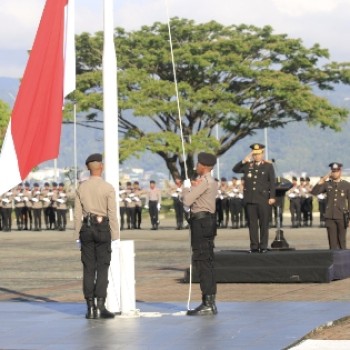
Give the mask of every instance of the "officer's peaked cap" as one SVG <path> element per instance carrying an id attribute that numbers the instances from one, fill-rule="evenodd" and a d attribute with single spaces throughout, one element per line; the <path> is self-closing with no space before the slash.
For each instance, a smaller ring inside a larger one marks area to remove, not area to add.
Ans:
<path id="1" fill-rule="evenodd" d="M 250 144 L 250 148 L 253 150 L 253 154 L 258 154 L 262 153 L 265 148 L 265 145 L 259 143 L 255 143 L 251 145 Z"/>
<path id="2" fill-rule="evenodd" d="M 342 163 L 337 162 L 333 162 L 329 164 L 329 168 L 330 167 L 332 171 L 336 171 L 341 170 L 341 169 L 343 165 Z"/>
<path id="3" fill-rule="evenodd" d="M 198 162 L 203 165 L 205 166 L 209 166 L 211 167 L 215 165 L 216 163 L 216 156 L 212 154 L 204 152 L 200 152 L 198 155 Z"/>
<path id="4" fill-rule="evenodd" d="M 88 165 L 88 163 L 93 162 L 102 162 L 102 154 L 98 153 L 94 153 L 96 154 L 91 154 L 86 160 L 85 164 Z"/>

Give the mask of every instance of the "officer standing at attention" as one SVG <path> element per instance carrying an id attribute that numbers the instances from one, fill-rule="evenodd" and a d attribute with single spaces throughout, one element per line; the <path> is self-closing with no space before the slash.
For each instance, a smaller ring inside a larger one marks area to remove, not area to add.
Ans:
<path id="1" fill-rule="evenodd" d="M 214 239 L 216 235 L 216 226 L 215 203 L 217 192 L 217 183 L 211 175 L 211 171 L 216 163 L 216 157 L 212 154 L 202 152 L 198 154 L 198 162 L 196 168 L 199 178 L 191 182 L 188 178 L 184 183 L 183 194 L 182 198 L 184 206 L 190 207 L 191 211 L 190 217 L 191 237 L 192 259 L 199 276 L 200 286 L 202 294 L 202 302 L 196 309 L 187 311 L 187 315 L 212 315 L 217 314 L 217 309 L 215 303 L 215 298 L 217 290 L 214 267 Z"/>
<path id="2" fill-rule="evenodd" d="M 341 178 L 341 173 L 342 163 L 334 162 L 329 164 L 331 171 L 326 176 L 322 177 L 312 190 L 311 193 L 316 196 L 322 193 L 327 193 L 325 217 L 325 225 L 327 229 L 329 243 L 330 249 L 346 249 L 346 231 L 349 223 L 348 218 L 344 217 L 344 214 L 349 211 L 350 205 L 350 183 L 342 179 Z"/>
<path id="3" fill-rule="evenodd" d="M 92 154 L 86 160 L 86 165 L 90 172 L 90 178 L 80 184 L 76 192 L 75 203 L 75 229 L 76 233 L 79 237 L 81 245 L 81 260 L 83 264 L 83 291 L 87 304 L 88 310 L 86 316 L 87 319 L 100 318 L 113 318 L 114 314 L 109 311 L 105 308 L 105 302 L 107 294 L 108 278 L 108 271 L 111 259 L 111 248 L 118 247 L 120 241 L 119 236 L 116 207 L 116 194 L 112 185 L 103 180 L 101 176 L 103 171 L 102 154 Z"/>
<path id="4" fill-rule="evenodd" d="M 275 174 L 273 166 L 271 163 L 263 160 L 265 146 L 257 143 L 250 146 L 252 150 L 244 159 L 236 164 L 233 168 L 233 173 L 244 173 L 244 202 L 246 206 L 249 232 L 250 236 L 250 253 L 257 253 L 255 252 L 265 253 L 268 251 L 269 221 L 270 206 L 275 203 Z M 260 241 L 259 238 L 259 226 L 260 228 Z"/>

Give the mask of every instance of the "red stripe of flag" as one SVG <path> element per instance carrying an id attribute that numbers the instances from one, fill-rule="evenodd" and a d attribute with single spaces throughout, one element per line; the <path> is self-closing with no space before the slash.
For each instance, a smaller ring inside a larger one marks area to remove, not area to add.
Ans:
<path id="1" fill-rule="evenodd" d="M 63 49 L 65 22 L 64 17 L 64 10 L 69 0 L 47 0 L 36 37 L 30 55 L 13 110 L 11 118 L 11 131 L 15 148 L 17 155 L 20 175 L 23 180 L 34 167 L 46 160 L 53 159 L 58 156 L 62 121 L 63 87 L 64 65 Z"/>

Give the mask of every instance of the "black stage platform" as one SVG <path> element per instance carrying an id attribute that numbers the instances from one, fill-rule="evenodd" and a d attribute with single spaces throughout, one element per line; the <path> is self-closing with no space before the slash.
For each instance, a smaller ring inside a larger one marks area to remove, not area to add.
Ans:
<path id="1" fill-rule="evenodd" d="M 228 283 L 232 282 L 237 283 L 241 282 L 246 283 L 298 283 L 315 282 L 328 283 L 334 280 L 344 279 L 350 277 L 350 250 L 300 250 L 270 251 L 266 253 L 254 253 L 250 254 L 246 251 L 229 250 L 221 251 L 215 253 L 216 278 L 218 283 Z M 198 282 L 198 275 L 193 267 L 192 282 Z M 184 282 L 189 282 L 189 268 L 185 272 Z"/>

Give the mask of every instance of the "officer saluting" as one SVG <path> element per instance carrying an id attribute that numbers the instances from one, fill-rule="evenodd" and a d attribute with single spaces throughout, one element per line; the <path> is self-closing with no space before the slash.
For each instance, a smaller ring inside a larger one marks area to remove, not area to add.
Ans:
<path id="1" fill-rule="evenodd" d="M 273 165 L 269 162 L 263 160 L 265 146 L 257 143 L 250 146 L 252 150 L 244 159 L 236 164 L 233 168 L 233 172 L 244 174 L 244 194 L 243 199 L 246 207 L 250 239 L 250 252 L 253 253 L 259 252 L 264 253 L 268 251 L 269 219 L 270 205 L 275 204 L 275 175 Z M 259 238 L 259 226 L 260 228 L 260 241 Z"/>
<path id="2" fill-rule="evenodd" d="M 105 307 L 105 300 L 107 295 L 108 275 L 108 271 L 111 258 L 111 239 L 112 241 L 112 247 L 119 244 L 119 234 L 116 209 L 116 194 L 112 185 L 103 180 L 101 176 L 103 171 L 102 154 L 92 154 L 86 160 L 86 165 L 90 172 L 90 178 L 80 184 L 76 192 L 75 203 L 75 230 L 80 239 L 81 245 L 81 258 L 83 265 L 83 290 L 84 296 L 87 301 L 88 310 L 86 316 L 87 319 L 98 318 L 113 318 L 114 314 L 108 311 Z M 95 303 L 95 297 L 97 300 L 97 306 Z"/>
<path id="3" fill-rule="evenodd" d="M 216 290 L 217 292 L 214 270 L 214 239 L 216 235 L 216 216 L 215 214 L 216 208 L 215 204 L 217 192 L 217 183 L 211 175 L 211 171 L 216 163 L 216 157 L 212 154 L 202 152 L 198 154 L 198 161 L 196 169 L 199 178 L 193 181 L 191 186 L 190 180 L 185 180 L 184 185 L 182 199 L 185 206 L 191 208 L 190 220 L 191 230 L 191 236 L 192 258 L 199 276 L 201 292 L 202 292 L 202 303 L 196 309 L 187 311 L 187 315 L 212 315 L 217 313 L 215 302 Z"/>
<path id="4" fill-rule="evenodd" d="M 316 196 L 322 193 L 327 193 L 326 204 L 326 208 L 324 217 L 327 230 L 330 249 L 346 249 L 346 232 L 348 225 L 348 216 L 343 214 L 348 213 L 350 206 L 350 183 L 342 179 L 341 178 L 341 173 L 342 163 L 334 162 L 329 164 L 331 171 L 326 176 L 322 177 L 312 190 L 311 193 Z"/>

